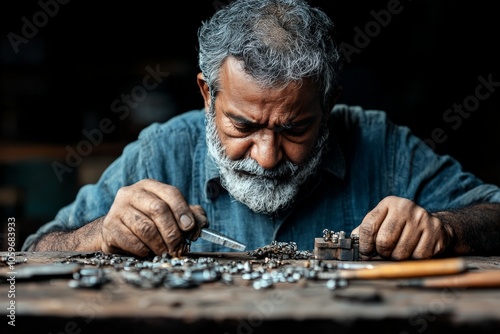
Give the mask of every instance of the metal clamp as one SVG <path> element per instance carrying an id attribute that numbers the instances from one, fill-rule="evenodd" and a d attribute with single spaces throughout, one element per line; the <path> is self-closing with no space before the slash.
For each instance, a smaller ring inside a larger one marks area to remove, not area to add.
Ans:
<path id="1" fill-rule="evenodd" d="M 327 260 L 355 261 L 359 260 L 359 236 L 354 234 L 349 237 L 346 236 L 344 231 L 337 232 L 326 229 L 324 229 L 322 238 L 315 238 L 314 247 L 314 255 L 316 259 Z"/>

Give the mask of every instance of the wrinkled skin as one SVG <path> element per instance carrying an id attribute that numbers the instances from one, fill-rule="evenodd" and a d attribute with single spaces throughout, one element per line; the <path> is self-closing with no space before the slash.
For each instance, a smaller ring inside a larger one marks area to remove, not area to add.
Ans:
<path id="1" fill-rule="evenodd" d="M 408 199 L 394 196 L 388 196 L 378 203 L 378 205 L 365 216 L 361 224 L 352 233 L 359 234 L 359 252 L 362 259 L 386 258 L 396 260 L 430 258 L 443 252 L 450 242 L 452 231 L 438 218 Z"/>
<path id="2" fill-rule="evenodd" d="M 118 191 L 111 209 L 102 222 L 102 243 L 101 248 L 103 252 L 108 253 L 125 252 L 141 256 L 145 256 L 152 252 L 156 254 L 168 253 L 173 256 L 179 256 L 187 251 L 186 233 L 195 227 L 195 217 L 204 217 L 204 211 L 200 206 L 188 205 L 177 188 L 152 180 L 143 180 L 131 186 L 122 188 Z"/>

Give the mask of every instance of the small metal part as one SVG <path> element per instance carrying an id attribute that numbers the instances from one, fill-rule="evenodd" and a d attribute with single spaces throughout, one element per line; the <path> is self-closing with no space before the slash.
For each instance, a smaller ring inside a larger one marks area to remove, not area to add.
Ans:
<path id="1" fill-rule="evenodd" d="M 329 279 L 326 283 L 327 288 L 330 290 L 335 290 L 348 287 L 349 284 L 347 280 L 339 278 L 340 279 Z"/>
<path id="2" fill-rule="evenodd" d="M 170 275 L 164 282 L 164 286 L 170 289 L 188 289 L 198 287 L 200 284 L 200 282 L 182 277 L 177 275 Z"/>
<path id="3" fill-rule="evenodd" d="M 102 287 L 102 286 L 110 281 L 105 272 L 103 268 L 82 268 L 78 272 L 73 273 L 73 279 L 68 282 L 68 286 L 72 288 L 94 288 L 94 289 Z"/>

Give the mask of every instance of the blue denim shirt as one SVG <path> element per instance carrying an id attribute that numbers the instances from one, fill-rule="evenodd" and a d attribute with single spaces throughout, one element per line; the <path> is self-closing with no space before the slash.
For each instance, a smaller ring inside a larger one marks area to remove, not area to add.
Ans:
<path id="1" fill-rule="evenodd" d="M 146 178 L 151 178 L 178 187 L 189 203 L 201 205 L 205 210 L 211 227 L 247 245 L 247 250 L 252 250 L 275 241 L 296 242 L 299 250 L 313 250 L 314 238 L 322 236 L 323 228 L 349 232 L 360 224 L 365 215 L 389 194 L 411 199 L 431 212 L 463 206 L 482 201 L 491 202 L 500 202 L 500 190 L 497 186 L 485 183 L 469 173 L 463 171 L 460 164 L 449 156 L 438 156 L 406 127 L 391 124 L 383 111 L 367 110 L 355 106 L 337 105 L 332 111 L 329 119 L 330 133 L 329 148 L 321 162 L 319 172 L 305 184 L 292 207 L 275 215 L 254 213 L 244 205 L 236 201 L 220 186 L 218 169 L 207 153 L 205 138 L 205 110 L 193 110 L 177 116 L 162 124 L 154 123 L 140 133 L 138 140 L 127 145 L 121 156 L 108 167 L 97 183 L 82 186 L 74 202 L 60 210 L 54 220 L 44 225 L 34 234 L 28 237 L 23 246 L 24 251 L 42 235 L 54 231 L 67 231 L 76 229 L 107 213 L 119 188 Z M 199 239 L 191 244 L 191 251 L 198 252 L 222 251 L 227 252 L 231 249 Z"/>

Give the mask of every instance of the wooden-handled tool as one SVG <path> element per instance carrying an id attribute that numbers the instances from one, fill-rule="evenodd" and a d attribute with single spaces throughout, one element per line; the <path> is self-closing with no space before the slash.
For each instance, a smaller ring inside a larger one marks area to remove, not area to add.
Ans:
<path id="1" fill-rule="evenodd" d="M 467 269 L 466 261 L 462 258 L 447 258 L 445 259 L 411 260 L 399 262 L 388 263 L 373 265 L 373 267 L 368 269 L 346 270 L 339 270 L 336 272 L 326 272 L 317 274 L 319 279 L 374 279 L 397 278 L 409 278 L 455 274 L 463 272 Z"/>
<path id="2" fill-rule="evenodd" d="M 473 272 L 469 272 L 458 275 L 454 275 L 443 277 L 422 278 L 412 279 L 402 283 L 398 286 L 405 287 L 440 288 L 485 288 L 500 287 L 500 270 L 487 270 L 489 271 Z"/>

